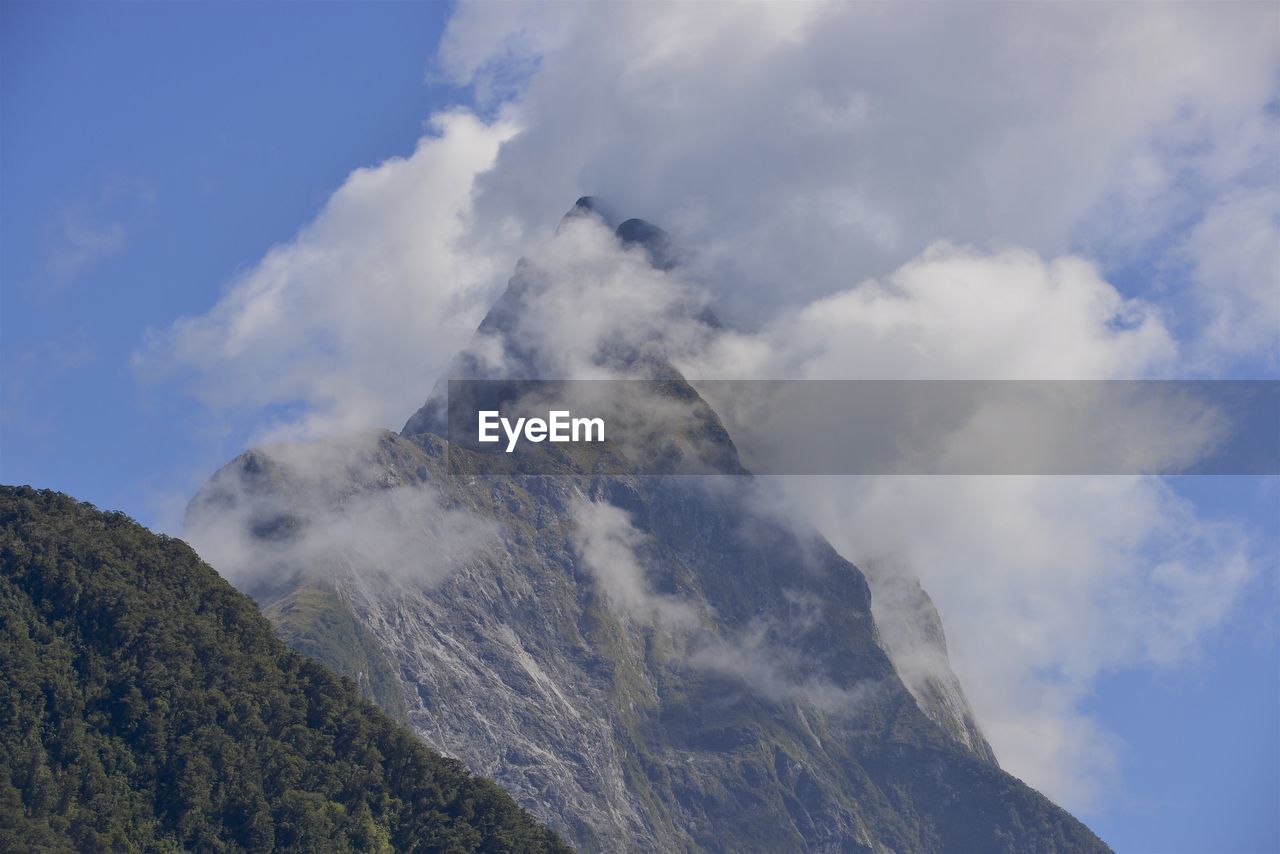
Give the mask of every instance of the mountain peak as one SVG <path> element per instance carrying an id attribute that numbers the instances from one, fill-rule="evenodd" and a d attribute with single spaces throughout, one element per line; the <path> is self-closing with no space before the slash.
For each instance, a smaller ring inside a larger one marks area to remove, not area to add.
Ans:
<path id="1" fill-rule="evenodd" d="M 565 379 L 531 340 L 522 324 L 532 302 L 552 284 L 539 271 L 535 262 L 521 258 L 504 292 L 482 319 L 470 344 L 454 357 L 444 377 L 439 378 L 424 405 L 408 419 L 401 432 L 405 437 L 426 433 L 447 436 L 447 380 L 500 379 L 504 380 Z M 614 228 L 610 206 L 597 196 L 583 196 L 578 199 L 557 225 L 557 234 L 568 222 L 589 217 L 613 230 L 623 248 L 640 247 L 654 269 L 668 270 L 676 265 L 678 257 L 672 237 L 663 229 L 643 219 L 629 218 Z M 598 353 L 597 364 L 640 368 L 641 378 L 671 379 L 663 373 L 675 370 L 662 359 L 640 358 L 640 351 L 619 347 L 615 341 L 608 341 L 611 348 Z M 689 310 L 688 319 L 710 330 L 721 329 L 720 322 L 709 308 L 694 304 Z M 503 357 L 495 362 L 492 358 L 495 342 Z M 736 451 L 732 468 L 737 468 Z"/>
<path id="2" fill-rule="evenodd" d="M 755 477 L 617 476 L 588 457 L 558 457 L 550 471 L 569 477 L 500 477 L 463 444 L 449 442 L 448 379 L 498 379 L 492 389 L 453 389 L 467 413 L 519 399 L 519 380 L 564 379 L 565 365 L 588 364 L 603 374 L 645 379 L 660 387 L 629 408 L 625 435 L 610 434 L 610 453 L 624 460 L 656 461 L 673 474 L 747 474 L 719 417 L 664 355 L 662 339 L 648 349 L 642 337 L 663 331 L 618 311 L 636 334 L 586 335 L 600 329 L 569 316 L 584 339 L 571 362 L 546 349 L 546 331 L 580 307 L 597 267 L 564 290 L 558 267 L 535 259 L 519 266 L 473 338 L 398 436 L 383 435 L 378 453 L 363 453 L 350 484 L 329 476 L 340 468 L 323 452 L 291 473 L 285 453 L 269 497 L 241 489 L 255 503 L 245 512 L 218 499 L 199 503 L 216 514 L 205 530 L 240 526 L 240 539 L 271 549 L 272 520 L 310 513 L 297 530 L 330 531 L 332 518 L 390 519 L 378 532 L 374 556 L 349 549 L 330 565 L 336 593 L 303 591 L 274 612 L 295 639 L 323 626 L 326 658 L 376 676 L 368 661 L 402 681 L 399 707 L 426 741 L 501 781 L 521 803 L 583 850 L 1106 851 L 1105 845 L 1078 821 L 998 768 L 946 662 L 940 621 L 922 594 L 902 597 L 904 607 L 918 606 L 922 639 L 881 637 L 867 578 L 815 531 L 781 517 Z M 581 198 L 565 219 L 597 217 L 625 247 L 641 246 L 654 267 L 674 264 L 669 234 L 639 218 L 612 227 L 596 197 Z M 435 531 L 457 511 L 487 535 L 475 548 L 461 548 Z M 323 540 L 270 567 L 276 577 L 301 577 L 330 546 Z M 922 679 L 908 668 L 918 651 L 938 660 Z M 381 648 L 352 655 L 370 635 Z"/>
<path id="3" fill-rule="evenodd" d="M 670 270 L 678 264 L 678 254 L 673 240 L 667 231 L 643 219 L 632 218 L 625 221 L 618 226 L 615 233 L 624 246 L 640 246 L 646 250 L 654 267 L 664 270 Z"/>
<path id="4" fill-rule="evenodd" d="M 586 217 L 594 218 L 600 221 L 611 229 L 615 227 L 615 218 L 606 203 L 598 197 L 589 195 L 578 198 L 569 211 L 565 213 L 560 222 L 561 226 L 568 221 Z"/>
<path id="5" fill-rule="evenodd" d="M 568 222 L 584 218 L 592 218 L 614 230 L 615 235 L 625 247 L 639 246 L 646 251 L 653 265 L 659 269 L 668 270 L 676 266 L 679 260 L 674 241 L 669 233 L 657 225 L 640 218 L 630 218 L 618 224 L 614 211 L 608 203 L 596 196 L 581 196 L 562 218 L 557 228 L 557 232 Z"/>

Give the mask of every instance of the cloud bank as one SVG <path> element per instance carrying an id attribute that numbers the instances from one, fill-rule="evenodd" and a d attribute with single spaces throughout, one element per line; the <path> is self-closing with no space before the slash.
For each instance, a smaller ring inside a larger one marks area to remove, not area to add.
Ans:
<path id="1" fill-rule="evenodd" d="M 478 183 L 477 210 L 510 233 L 540 234 L 563 208 L 566 189 L 602 195 L 630 215 L 646 217 L 680 233 L 699 254 L 699 272 L 733 316 L 753 319 L 848 288 L 867 276 L 884 276 L 940 238 L 993 251 L 1014 244 L 1051 258 L 1077 250 L 1112 260 L 1157 255 L 1160 289 L 1188 290 L 1187 266 L 1202 271 L 1218 312 L 1240 310 L 1265 286 L 1266 347 L 1273 358 L 1280 317 L 1275 271 L 1251 267 L 1243 278 L 1212 267 L 1195 230 L 1212 225 L 1212 211 L 1245 195 L 1262 193 L 1274 228 L 1277 147 L 1276 80 L 1280 50 L 1275 10 L 1256 5 L 938 4 L 917 15 L 882 4 L 791 4 L 765 7 L 697 4 L 656 8 L 642 4 L 606 4 L 601 8 L 461 5 L 439 52 L 442 67 L 456 81 L 493 94 L 493 79 L 524 81 L 508 110 L 525 128 Z M 1189 331 L 1209 352 L 1233 346 L 1213 326 L 1186 315 Z M 1230 230 L 1209 250 L 1239 257 L 1256 235 Z M 1203 309 L 1180 301 L 1180 315 Z"/>

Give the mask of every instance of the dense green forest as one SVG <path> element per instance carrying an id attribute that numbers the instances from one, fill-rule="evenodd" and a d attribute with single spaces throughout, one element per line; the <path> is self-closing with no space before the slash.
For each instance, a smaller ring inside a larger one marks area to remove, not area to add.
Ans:
<path id="1" fill-rule="evenodd" d="M 232 588 L 180 540 L 153 534 L 120 513 L 105 513 L 55 492 L 0 486 L 0 851 L 126 850 L 265 851 L 550 851 L 567 849 L 491 782 L 471 775 L 456 761 L 439 756 L 364 699 L 351 682 L 283 646 L 252 601 Z"/>

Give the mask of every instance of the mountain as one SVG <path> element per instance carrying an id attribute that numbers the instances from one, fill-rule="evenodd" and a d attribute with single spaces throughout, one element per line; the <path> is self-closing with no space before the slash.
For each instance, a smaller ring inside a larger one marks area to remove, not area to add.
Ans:
<path id="1" fill-rule="evenodd" d="M 976 721 L 959 680 L 951 669 L 941 617 L 931 599 L 918 582 L 904 567 L 887 565 L 883 562 L 873 562 L 863 568 L 872 593 L 872 611 L 883 645 L 898 674 L 924 713 L 957 742 L 981 759 L 996 764 L 997 759 Z"/>
<path id="2" fill-rule="evenodd" d="M 284 646 L 251 600 L 235 590 L 181 541 L 153 534 L 119 513 L 105 513 L 55 492 L 0 486 L 0 833 L 0 851 L 432 851 L 555 851 L 567 849 L 492 783 L 472 776 L 457 762 L 438 755 L 360 696 L 353 685 Z"/>
<path id="3" fill-rule="evenodd" d="M 1080 822 L 999 767 L 949 669 L 939 620 L 923 592 L 868 580 L 815 531 L 785 520 L 760 484 L 742 469 L 728 431 L 657 345 L 625 328 L 634 321 L 619 304 L 617 322 L 586 351 L 592 369 L 662 381 L 651 410 L 677 405 L 696 414 L 694 435 L 658 436 L 659 453 L 707 477 L 598 475 L 594 463 L 566 454 L 554 457 L 553 476 L 498 476 L 474 451 L 449 441 L 442 383 L 398 435 L 387 431 L 318 443 L 269 446 L 249 451 L 218 471 L 191 501 L 188 534 L 212 563 L 276 614 L 284 637 L 298 633 L 292 611 L 274 604 L 312 589 L 325 589 L 326 626 L 359 625 L 377 644 L 362 643 L 354 665 L 349 630 L 310 636 L 309 651 L 352 675 L 384 667 L 396 677 L 408 721 L 427 742 L 500 782 L 522 805 L 583 851 L 1106 851 L 1106 846 Z M 601 313 L 582 290 L 565 299 L 557 271 L 525 260 L 450 372 L 450 377 L 555 378 L 566 362 L 531 324 L 568 304 L 583 317 Z M 612 240 L 626 265 L 647 263 L 656 277 L 678 264 L 679 252 L 662 230 L 638 220 L 616 226 L 590 197 L 570 211 L 554 240 Z M 660 320 L 684 342 L 715 333 L 719 325 L 703 306 L 674 299 Z M 873 590 L 894 606 L 880 611 L 885 620 L 908 609 L 917 615 L 886 635 L 877 625 Z M 655 452 L 651 444 L 611 445 L 607 453 L 623 457 Z"/>

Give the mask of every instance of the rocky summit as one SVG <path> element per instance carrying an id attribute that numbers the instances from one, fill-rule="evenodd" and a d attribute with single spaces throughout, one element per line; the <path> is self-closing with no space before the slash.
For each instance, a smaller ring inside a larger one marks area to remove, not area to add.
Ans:
<path id="1" fill-rule="evenodd" d="M 341 440 L 254 448 L 219 470 L 188 506 L 187 537 L 228 578 L 259 600 L 286 641 L 354 679 L 366 695 L 409 724 L 431 746 L 498 782 L 523 806 L 582 851 L 1106 851 L 1106 846 L 1078 820 L 1000 768 L 949 668 L 940 621 L 923 589 L 893 572 L 861 573 L 819 535 L 773 512 L 763 486 L 742 470 L 728 434 L 707 407 L 711 453 L 699 476 L 599 476 L 569 453 L 560 456 L 553 476 L 492 476 L 463 448 L 449 446 L 439 385 L 399 434 L 383 431 Z M 525 261 L 449 375 L 543 377 L 556 365 L 525 332 L 533 303 L 556 284 L 554 272 Z M 638 255 L 660 276 L 679 262 L 680 253 L 662 230 L 636 219 L 614 225 L 598 201 L 581 199 L 555 237 L 581 227 L 604 231 L 633 265 Z M 659 352 L 614 339 L 591 353 L 594 365 L 627 365 L 668 379 L 672 395 L 706 406 Z M 719 327 L 702 305 L 681 309 L 692 333 Z M 916 615 L 880 630 L 881 604 Z M 925 672 L 905 664 L 931 658 L 938 665 Z"/>

